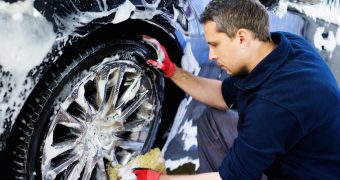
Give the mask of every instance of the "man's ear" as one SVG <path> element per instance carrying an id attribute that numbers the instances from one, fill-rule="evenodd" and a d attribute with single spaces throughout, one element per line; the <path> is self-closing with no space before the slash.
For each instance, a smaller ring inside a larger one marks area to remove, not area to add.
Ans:
<path id="1" fill-rule="evenodd" d="M 249 38 L 251 38 L 251 35 L 248 30 L 241 28 L 242 29 L 238 29 L 236 33 L 236 37 L 238 38 L 239 44 L 242 46 L 240 47 L 245 47 L 247 46 L 249 42 Z"/>

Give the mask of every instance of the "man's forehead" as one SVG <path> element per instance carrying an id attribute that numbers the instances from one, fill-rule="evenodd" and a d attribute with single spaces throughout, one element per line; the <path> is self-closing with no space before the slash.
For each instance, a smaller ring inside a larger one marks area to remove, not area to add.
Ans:
<path id="1" fill-rule="evenodd" d="M 210 23 L 211 22 L 208 22 L 204 24 L 204 28 L 205 34 L 207 39 L 214 39 L 215 33 L 217 33 L 215 26 L 216 28 L 216 26 L 214 22 Z"/>
<path id="2" fill-rule="evenodd" d="M 206 29 L 205 34 L 206 40 L 208 43 L 211 42 L 216 42 L 220 39 L 219 34 L 221 32 L 214 31 L 210 29 Z"/>
<path id="3" fill-rule="evenodd" d="M 204 23 L 204 28 L 207 30 L 212 30 L 216 31 L 217 23 L 213 21 L 208 21 Z"/>

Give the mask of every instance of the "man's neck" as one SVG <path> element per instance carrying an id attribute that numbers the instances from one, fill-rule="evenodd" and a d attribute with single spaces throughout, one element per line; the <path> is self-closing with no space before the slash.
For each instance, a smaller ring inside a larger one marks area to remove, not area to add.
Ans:
<path id="1" fill-rule="evenodd" d="M 249 65 L 247 66 L 247 70 L 249 74 L 259 63 L 275 49 L 276 45 L 271 39 L 270 41 L 266 42 L 258 41 L 258 42 L 254 44 L 253 50 L 253 54 L 251 56 L 249 60 Z"/>

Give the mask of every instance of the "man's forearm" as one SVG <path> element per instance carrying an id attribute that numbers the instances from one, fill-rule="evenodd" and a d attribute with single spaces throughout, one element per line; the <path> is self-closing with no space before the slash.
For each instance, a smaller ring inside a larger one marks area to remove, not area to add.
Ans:
<path id="1" fill-rule="evenodd" d="M 220 180 L 221 178 L 220 179 L 219 173 L 215 172 L 211 172 L 213 173 L 206 173 L 194 175 L 162 175 L 160 176 L 160 180 L 197 180 L 206 180 L 204 179 L 213 180 Z"/>
<path id="2" fill-rule="evenodd" d="M 205 104 L 219 109 L 223 109 L 223 110 L 227 108 L 227 106 L 223 98 L 221 89 L 222 85 L 222 81 L 218 80 L 199 77 L 193 75 L 180 68 L 177 67 L 175 72 L 173 76 L 169 78 L 177 85 L 177 86 L 197 100 Z"/>

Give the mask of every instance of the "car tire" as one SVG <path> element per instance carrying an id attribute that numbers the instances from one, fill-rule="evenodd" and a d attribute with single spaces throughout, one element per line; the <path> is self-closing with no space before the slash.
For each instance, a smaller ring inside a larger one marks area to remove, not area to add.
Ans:
<path id="1" fill-rule="evenodd" d="M 13 128 L 10 140 L 10 158 L 11 174 L 14 179 L 93 179 L 106 178 L 105 167 L 109 165 L 125 164 L 139 154 L 145 153 L 152 148 L 157 132 L 161 117 L 161 106 L 163 98 L 164 79 L 159 73 L 145 63 L 146 58 L 155 55 L 147 46 L 135 39 L 121 39 L 80 48 L 74 48 L 70 51 L 72 55 L 64 55 L 57 60 L 35 88 L 21 111 Z"/>

